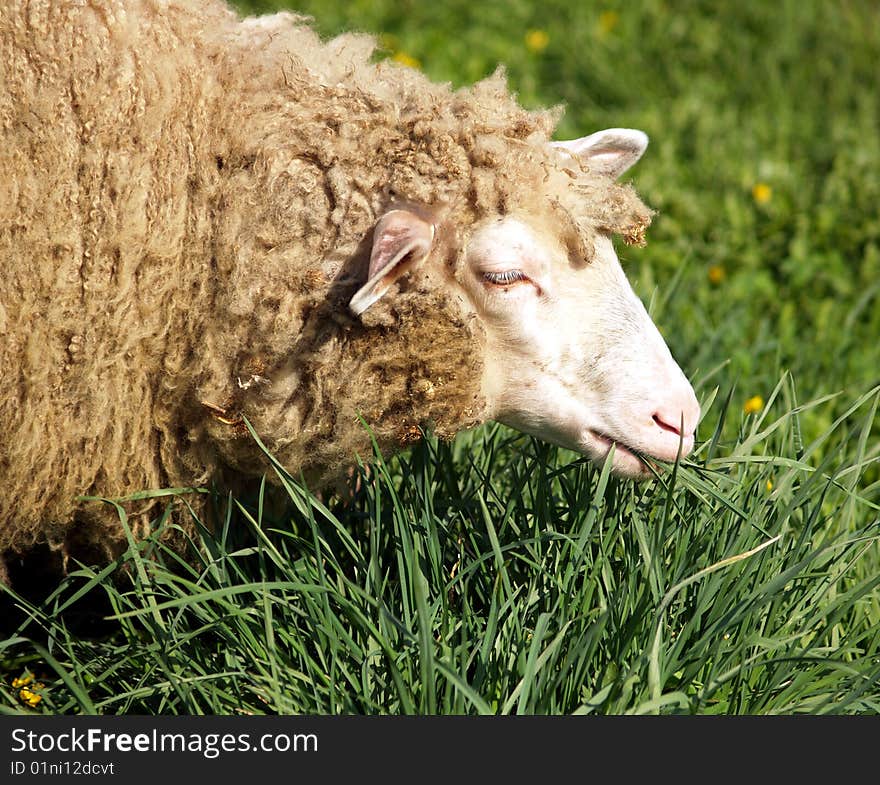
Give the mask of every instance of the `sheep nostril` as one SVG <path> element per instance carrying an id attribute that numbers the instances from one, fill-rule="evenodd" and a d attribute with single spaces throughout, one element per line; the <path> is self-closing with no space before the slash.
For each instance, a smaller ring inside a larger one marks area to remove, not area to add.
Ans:
<path id="1" fill-rule="evenodd" d="M 673 425 L 663 419 L 659 414 L 655 413 L 652 417 L 653 421 L 662 429 L 681 437 L 681 425 Z"/>

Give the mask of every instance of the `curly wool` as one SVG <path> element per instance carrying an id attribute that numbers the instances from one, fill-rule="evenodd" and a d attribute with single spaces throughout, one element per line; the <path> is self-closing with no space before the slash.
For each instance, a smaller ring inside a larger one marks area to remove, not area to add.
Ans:
<path id="1" fill-rule="evenodd" d="M 242 425 L 245 416 L 281 462 L 317 482 L 328 482 L 356 455 L 372 452 L 362 415 L 385 451 L 409 442 L 427 425 L 444 437 L 486 418 L 480 391 L 480 324 L 446 293 L 461 265 L 461 242 L 476 221 L 517 210 L 554 225 L 584 260 L 596 231 L 613 231 L 639 242 L 651 215 L 630 189 L 584 171 L 572 177 L 546 147 L 559 112 L 528 112 L 516 104 L 500 74 L 459 92 L 394 63 L 372 63 L 373 39 L 349 34 L 324 42 L 291 13 L 241 21 L 224 3 L 213 0 L 11 0 L 0 7 L 0 136 L 0 361 L 5 377 L 0 392 L 0 420 L 8 431 L 0 447 L 0 551 L 21 552 L 40 540 L 69 552 L 78 543 L 109 555 L 124 539 L 117 519 L 75 499 L 78 495 L 118 496 L 145 488 L 188 486 L 262 473 L 267 465 Z M 416 270 L 358 321 L 347 312 L 347 302 L 366 278 L 372 227 L 388 206 L 399 199 L 428 207 L 440 228 L 434 253 L 446 278 Z"/>

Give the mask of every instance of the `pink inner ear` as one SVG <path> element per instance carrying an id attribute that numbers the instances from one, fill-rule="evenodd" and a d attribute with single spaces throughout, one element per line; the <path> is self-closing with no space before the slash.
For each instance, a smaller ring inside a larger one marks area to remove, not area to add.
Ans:
<path id="1" fill-rule="evenodd" d="M 367 282 L 352 297 L 348 307 L 358 316 L 384 296 L 393 283 L 413 266 L 427 257 L 431 250 L 435 231 L 433 224 L 409 210 L 397 209 L 388 212 L 379 220 L 375 228 Z"/>
<path id="2" fill-rule="evenodd" d="M 429 250 L 433 239 L 434 226 L 412 212 L 405 210 L 391 210 L 380 219 L 375 228 L 368 277 L 372 279 L 387 267 L 402 260 L 409 253 Z"/>

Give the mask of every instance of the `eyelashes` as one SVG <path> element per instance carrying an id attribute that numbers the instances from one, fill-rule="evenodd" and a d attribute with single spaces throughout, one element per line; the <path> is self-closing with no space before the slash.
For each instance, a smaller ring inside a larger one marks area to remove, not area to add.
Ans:
<path id="1" fill-rule="evenodd" d="M 522 271 L 517 269 L 494 271 L 484 271 L 480 274 L 483 282 L 489 287 L 490 291 L 494 288 L 502 292 L 508 292 L 513 286 L 518 290 L 521 284 L 527 284 L 534 288 L 536 294 L 542 297 L 544 293 L 540 285 Z"/>
<path id="2" fill-rule="evenodd" d="M 490 284 L 502 286 L 510 285 L 522 281 L 528 281 L 527 277 L 521 270 L 508 270 L 499 272 L 483 272 L 482 275 L 483 280 Z"/>

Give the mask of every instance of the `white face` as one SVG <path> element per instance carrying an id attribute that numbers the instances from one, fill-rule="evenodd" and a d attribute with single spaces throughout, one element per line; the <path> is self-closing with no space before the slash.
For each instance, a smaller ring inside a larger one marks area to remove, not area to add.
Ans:
<path id="1" fill-rule="evenodd" d="M 691 450 L 700 409 L 692 389 L 625 276 L 609 238 L 598 238 L 595 257 L 587 264 L 572 264 L 567 251 L 553 238 L 520 217 L 510 216 L 488 222 L 477 229 L 467 247 L 464 286 L 486 329 L 487 339 L 483 388 L 492 418 L 538 437 L 602 460 L 616 442 L 613 468 L 619 475 L 644 477 L 649 471 L 640 455 L 671 461 Z"/>

